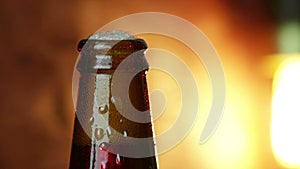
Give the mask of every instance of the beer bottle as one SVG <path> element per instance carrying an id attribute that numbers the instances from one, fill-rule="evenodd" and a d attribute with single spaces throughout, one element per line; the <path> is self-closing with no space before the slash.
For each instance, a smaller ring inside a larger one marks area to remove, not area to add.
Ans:
<path id="1" fill-rule="evenodd" d="M 76 70 L 80 73 L 78 87 L 75 121 L 73 135 L 70 163 L 69 169 L 158 169 L 156 154 L 155 141 L 153 137 L 153 132 L 148 95 L 146 77 L 146 73 L 148 69 L 148 64 L 145 58 L 144 53 L 147 48 L 146 42 L 122 31 L 112 31 L 103 33 L 96 33 L 92 35 L 87 39 L 79 42 L 78 48 L 80 55 L 76 65 Z"/>

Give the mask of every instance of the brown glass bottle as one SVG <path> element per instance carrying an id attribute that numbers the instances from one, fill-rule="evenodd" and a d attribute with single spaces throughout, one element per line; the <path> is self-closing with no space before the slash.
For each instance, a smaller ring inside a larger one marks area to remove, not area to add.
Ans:
<path id="1" fill-rule="evenodd" d="M 76 111 L 71 154 L 70 163 L 70 169 L 158 169 L 155 151 L 155 146 L 153 138 L 153 132 L 150 113 L 146 77 L 146 72 L 148 68 L 147 62 L 144 56 L 144 51 L 148 48 L 144 40 L 131 37 L 118 39 L 114 37 L 103 38 L 101 35 L 93 35 L 87 40 L 83 40 L 79 43 L 78 48 L 80 55 L 76 68 L 80 73 Z M 148 120 L 144 122 L 137 122 L 129 118 L 132 108 L 145 114 Z M 128 138 L 145 139 L 148 141 L 143 141 L 143 145 L 138 148 L 140 152 L 145 152 L 143 155 L 137 154 L 133 155 L 136 150 L 131 148 L 138 146 L 135 142 L 125 140 Z M 127 64 L 120 66 L 125 59 Z"/>

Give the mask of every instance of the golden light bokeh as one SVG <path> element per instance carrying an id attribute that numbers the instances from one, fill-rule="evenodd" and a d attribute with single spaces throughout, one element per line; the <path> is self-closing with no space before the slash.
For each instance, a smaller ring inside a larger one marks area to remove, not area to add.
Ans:
<path id="1" fill-rule="evenodd" d="M 274 153 L 278 161 L 284 166 L 290 168 L 300 168 L 300 144 L 299 146 L 300 138 L 299 134 L 300 122 L 300 107 L 299 103 L 300 97 L 300 59 L 299 54 L 294 54 L 294 56 L 285 55 L 286 59 L 281 63 L 276 72 L 274 76 L 273 89 L 272 117 L 271 127 L 272 129 L 272 145 Z"/>

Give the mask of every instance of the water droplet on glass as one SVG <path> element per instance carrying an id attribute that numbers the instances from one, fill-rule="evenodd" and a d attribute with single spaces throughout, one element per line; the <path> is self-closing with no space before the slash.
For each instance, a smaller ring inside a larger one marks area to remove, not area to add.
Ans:
<path id="1" fill-rule="evenodd" d="M 106 165 L 103 161 L 101 164 L 101 169 L 106 169 Z"/>
<path id="2" fill-rule="evenodd" d="M 104 137 L 104 129 L 100 128 L 96 128 L 95 133 L 95 135 L 96 139 L 100 140 L 101 139 Z"/>
<path id="3" fill-rule="evenodd" d="M 114 103 L 116 102 L 114 97 L 111 97 L 111 102 Z"/>
<path id="4" fill-rule="evenodd" d="M 106 130 L 107 136 L 110 137 L 112 133 L 110 127 L 107 127 Z"/>
<path id="5" fill-rule="evenodd" d="M 123 133 L 124 137 L 127 137 L 127 131 L 124 131 Z"/>
<path id="6" fill-rule="evenodd" d="M 107 105 L 103 105 L 99 107 L 99 113 L 101 114 L 105 114 L 108 110 L 108 106 Z"/>
<path id="7" fill-rule="evenodd" d="M 90 123 L 93 123 L 94 121 L 94 117 L 91 117 L 89 120 Z"/>
<path id="8" fill-rule="evenodd" d="M 109 144 L 107 142 L 103 142 L 99 145 L 99 149 L 102 151 L 107 151 L 109 147 Z"/>
<path id="9" fill-rule="evenodd" d="M 121 155 L 117 154 L 116 159 L 116 164 L 119 166 L 121 166 L 121 161 L 120 156 Z"/>

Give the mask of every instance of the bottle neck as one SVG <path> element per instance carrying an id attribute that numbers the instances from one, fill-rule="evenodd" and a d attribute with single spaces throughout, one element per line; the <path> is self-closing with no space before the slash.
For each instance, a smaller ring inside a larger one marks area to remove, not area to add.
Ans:
<path id="1" fill-rule="evenodd" d="M 134 40 L 123 40 L 119 41 L 105 40 L 95 40 L 87 41 L 81 49 L 81 55 L 77 65 L 77 69 L 80 73 L 78 95 L 76 113 L 76 119 L 73 140 L 70 168 L 74 169 L 73 166 L 79 166 L 78 169 L 100 169 L 104 168 L 117 169 L 135 169 L 148 168 L 157 169 L 155 153 L 155 148 L 153 136 L 151 120 L 146 123 L 136 122 L 130 119 L 131 112 L 129 108 L 131 106 L 135 109 L 142 111 L 149 112 L 149 104 L 146 77 L 145 73 L 148 68 L 148 64 L 145 58 L 144 53 L 147 47 L 143 40 L 136 39 Z M 154 156 L 137 158 L 131 156 L 126 153 L 136 146 L 126 141 L 126 137 L 137 138 L 150 138 L 146 145 L 142 147 L 142 152 L 150 152 Z M 151 119 L 150 112 L 146 116 Z M 129 114 L 124 115 L 121 111 Z"/>

